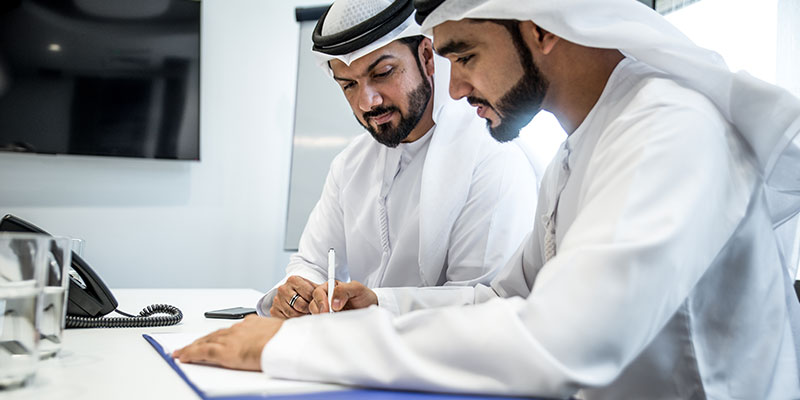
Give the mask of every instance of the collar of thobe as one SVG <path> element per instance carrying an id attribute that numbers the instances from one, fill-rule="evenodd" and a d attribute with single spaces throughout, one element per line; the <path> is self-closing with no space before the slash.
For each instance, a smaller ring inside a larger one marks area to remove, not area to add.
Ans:
<path id="1" fill-rule="evenodd" d="M 401 170 L 405 169 L 408 165 L 416 156 L 428 143 L 435 127 L 430 128 L 422 137 L 415 141 L 410 143 L 401 143 L 395 148 L 385 148 L 385 157 L 382 184 L 380 192 L 380 196 L 382 199 L 386 197 L 391 189 L 396 178 Z"/>
<path id="2" fill-rule="evenodd" d="M 530 20 L 550 32 L 571 42 L 590 47 L 615 49 L 662 72 L 683 85 L 694 89 L 708 97 L 748 143 L 755 155 L 765 182 L 765 193 L 774 225 L 778 226 L 800 212 L 800 171 L 797 167 L 800 163 L 800 100 L 783 89 L 756 79 L 744 72 L 731 73 L 718 53 L 697 46 L 655 11 L 635 0 L 415 0 L 416 16 L 423 33 L 430 34 L 434 26 L 450 20 L 473 19 L 499 19 Z"/>
<path id="3" fill-rule="evenodd" d="M 420 138 L 413 142 L 399 144 L 398 147 L 401 151 L 400 163 L 399 170 L 403 170 L 429 142 L 436 125 L 434 125 Z"/>

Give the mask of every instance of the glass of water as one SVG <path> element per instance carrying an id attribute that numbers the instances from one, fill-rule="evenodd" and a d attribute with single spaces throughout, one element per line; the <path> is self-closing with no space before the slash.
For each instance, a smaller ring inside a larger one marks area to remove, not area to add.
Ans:
<path id="1" fill-rule="evenodd" d="M 65 315 L 69 281 L 69 271 L 71 267 L 72 243 L 71 239 L 67 237 L 49 237 L 50 244 L 45 255 L 45 268 L 42 301 L 42 309 L 39 320 L 39 354 L 41 358 L 47 358 L 55 356 L 60 351 L 64 332 Z"/>
<path id="2" fill-rule="evenodd" d="M 38 352 L 39 336 L 37 329 L 37 319 L 41 309 L 41 297 L 44 280 L 45 255 L 51 243 L 51 238 L 45 235 L 25 233 L 0 232 L 0 390 L 22 386 L 32 381 L 39 356 Z"/>

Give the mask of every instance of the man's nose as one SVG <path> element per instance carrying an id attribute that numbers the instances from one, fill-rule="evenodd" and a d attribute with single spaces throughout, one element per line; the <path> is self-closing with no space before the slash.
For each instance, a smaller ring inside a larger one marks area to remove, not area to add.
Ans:
<path id="1" fill-rule="evenodd" d="M 472 85 L 464 78 L 463 74 L 458 71 L 458 68 L 452 68 L 449 86 L 449 93 L 452 98 L 456 100 L 469 96 L 472 93 L 473 89 Z"/>
<path id="2" fill-rule="evenodd" d="M 382 104 L 382 97 L 379 92 L 370 86 L 366 85 L 363 85 L 359 92 L 358 101 L 358 106 L 361 111 L 366 112 L 372 110 L 373 108 Z"/>

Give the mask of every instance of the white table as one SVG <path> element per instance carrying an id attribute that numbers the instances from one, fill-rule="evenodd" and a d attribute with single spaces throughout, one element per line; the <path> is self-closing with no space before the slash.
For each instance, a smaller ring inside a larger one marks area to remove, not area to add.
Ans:
<path id="1" fill-rule="evenodd" d="M 191 389 L 170 367 L 143 337 L 143 333 L 166 332 L 193 332 L 227 327 L 239 320 L 206 319 L 203 315 L 204 311 L 241 306 L 254 307 L 262 293 L 251 289 L 115 289 L 111 291 L 118 301 L 120 310 L 135 315 L 143 308 L 152 304 L 164 303 L 178 307 L 184 314 L 183 321 L 177 325 L 165 327 L 70 329 L 65 331 L 64 343 L 61 353 L 55 358 L 40 362 L 38 372 L 33 384 L 26 388 L 0 392 L 1 399 L 48 399 L 200 399 Z M 110 316 L 120 316 L 113 312 Z"/>

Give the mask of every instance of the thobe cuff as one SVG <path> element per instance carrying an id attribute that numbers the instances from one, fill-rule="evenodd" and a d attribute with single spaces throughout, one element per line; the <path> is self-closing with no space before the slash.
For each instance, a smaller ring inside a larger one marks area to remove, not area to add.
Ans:
<path id="1" fill-rule="evenodd" d="M 391 289 L 387 290 L 384 288 L 374 288 L 373 291 L 376 295 L 378 299 L 378 306 L 390 312 L 395 316 L 399 316 L 401 313 L 396 297 Z"/>

